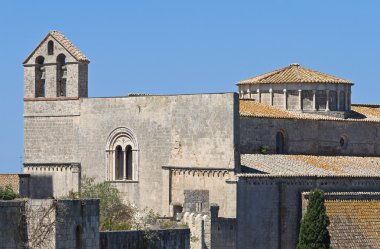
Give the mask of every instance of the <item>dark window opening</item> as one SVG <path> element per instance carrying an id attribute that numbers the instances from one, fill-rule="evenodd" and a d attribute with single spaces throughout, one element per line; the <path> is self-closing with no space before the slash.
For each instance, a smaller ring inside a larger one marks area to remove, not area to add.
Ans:
<path id="1" fill-rule="evenodd" d="M 78 249 L 81 249 L 82 247 L 82 230 L 80 226 L 79 225 L 76 228 L 75 235 L 76 247 L 74 248 Z"/>
<path id="2" fill-rule="evenodd" d="M 276 137 L 276 153 L 278 154 L 282 154 L 286 153 L 286 143 L 284 133 L 282 131 L 278 131 L 280 132 L 277 132 Z"/>
<path id="3" fill-rule="evenodd" d="M 117 146 L 115 152 L 115 179 L 118 180 L 122 180 L 123 178 L 123 171 L 124 157 L 124 153 L 121 146 Z"/>
<path id="4" fill-rule="evenodd" d="M 344 135 L 342 136 L 341 137 L 339 143 L 341 148 L 344 149 L 346 149 L 348 145 L 348 140 L 346 136 Z"/>
<path id="5" fill-rule="evenodd" d="M 48 55 L 53 55 L 54 53 L 54 45 L 53 41 L 49 41 L 48 44 Z"/>
<path id="6" fill-rule="evenodd" d="M 57 97 L 63 97 L 67 96 L 67 73 L 66 60 L 66 56 L 62 54 L 59 54 L 57 58 Z"/>
<path id="7" fill-rule="evenodd" d="M 45 97 L 45 82 L 46 76 L 44 64 L 44 57 L 40 56 L 39 55 L 36 59 L 35 72 L 35 96 L 36 98 L 41 97 Z"/>
<path id="8" fill-rule="evenodd" d="M 126 177 L 128 180 L 132 180 L 133 174 L 133 167 L 132 148 L 129 144 L 126 148 Z"/>

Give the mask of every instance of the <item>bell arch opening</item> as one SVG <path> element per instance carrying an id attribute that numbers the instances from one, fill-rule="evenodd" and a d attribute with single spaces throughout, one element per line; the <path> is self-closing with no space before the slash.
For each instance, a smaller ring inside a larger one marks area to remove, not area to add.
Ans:
<path id="1" fill-rule="evenodd" d="M 67 95 L 67 73 L 66 60 L 66 56 L 63 54 L 59 54 L 57 57 L 57 97 L 66 97 Z"/>
<path id="2" fill-rule="evenodd" d="M 45 84 L 46 74 L 44 65 L 45 59 L 43 56 L 38 56 L 35 61 L 36 65 L 35 66 L 35 97 L 37 98 L 41 97 L 45 97 Z"/>

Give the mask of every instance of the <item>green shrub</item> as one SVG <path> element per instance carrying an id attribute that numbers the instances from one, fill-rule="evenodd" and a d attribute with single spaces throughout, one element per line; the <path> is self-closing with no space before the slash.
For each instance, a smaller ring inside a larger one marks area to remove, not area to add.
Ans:
<path id="1" fill-rule="evenodd" d="M 259 149 L 259 152 L 262 154 L 268 154 L 269 146 L 265 145 L 261 145 Z"/>
<path id="2" fill-rule="evenodd" d="M 0 200 L 12 200 L 18 197 L 17 193 L 15 193 L 10 185 L 6 185 L 8 186 L 2 187 L 0 185 Z"/>
<path id="3" fill-rule="evenodd" d="M 330 237 L 329 232 L 327 228 L 330 223 L 326 213 L 326 210 L 324 204 L 324 193 L 321 189 L 316 189 L 311 191 L 309 197 L 309 203 L 305 214 L 301 221 L 301 225 L 298 242 L 297 249 L 330 249 Z"/>
<path id="4" fill-rule="evenodd" d="M 82 178 L 80 192 L 71 192 L 68 197 L 75 199 L 100 199 L 100 230 L 127 230 L 132 229 L 134 221 L 133 220 L 136 210 L 132 205 L 123 203 L 119 195 L 119 192 L 116 187 L 107 182 L 95 183 L 94 179 L 85 176 Z"/>

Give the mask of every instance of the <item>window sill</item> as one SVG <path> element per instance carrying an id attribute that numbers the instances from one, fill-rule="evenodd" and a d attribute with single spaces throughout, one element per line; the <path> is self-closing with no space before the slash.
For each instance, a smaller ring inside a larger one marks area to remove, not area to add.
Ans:
<path id="1" fill-rule="evenodd" d="M 105 182 L 109 183 L 137 183 L 140 181 L 136 180 L 112 180 L 108 181 Z"/>

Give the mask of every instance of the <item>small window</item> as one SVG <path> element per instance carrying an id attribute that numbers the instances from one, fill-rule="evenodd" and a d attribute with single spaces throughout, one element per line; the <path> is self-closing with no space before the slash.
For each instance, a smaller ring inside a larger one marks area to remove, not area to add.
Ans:
<path id="1" fill-rule="evenodd" d="M 286 152 L 286 139 L 285 132 L 282 130 L 281 130 L 276 133 L 276 153 L 279 154 L 285 154 Z"/>
<path id="2" fill-rule="evenodd" d="M 344 149 L 346 149 L 348 145 L 348 139 L 346 135 L 342 135 L 340 138 L 340 139 L 339 143 L 341 148 Z"/>
<path id="3" fill-rule="evenodd" d="M 48 44 L 48 55 L 53 55 L 54 53 L 54 42 L 53 41 L 49 41 Z"/>

